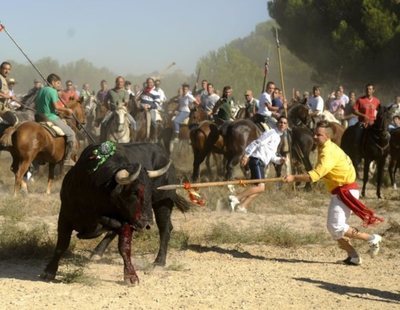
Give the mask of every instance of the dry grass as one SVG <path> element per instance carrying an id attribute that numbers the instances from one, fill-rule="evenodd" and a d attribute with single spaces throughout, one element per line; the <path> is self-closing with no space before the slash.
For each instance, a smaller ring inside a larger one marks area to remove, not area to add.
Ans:
<path id="1" fill-rule="evenodd" d="M 260 229 L 241 229 L 227 225 L 226 223 L 219 223 L 212 226 L 210 232 L 205 234 L 202 240 L 196 240 L 201 243 L 224 244 L 234 244 L 238 243 L 243 244 L 258 244 L 271 245 L 283 247 L 296 247 L 308 244 L 320 243 L 326 240 L 325 234 L 319 232 L 307 233 L 295 231 L 283 226 L 265 226 Z"/>
<path id="2" fill-rule="evenodd" d="M 21 228 L 18 224 L 13 221 L 7 221 L 2 223 L 0 230 L 0 259 L 17 258 L 27 259 L 48 257 L 54 250 L 55 244 L 53 238 L 49 233 L 48 226 L 44 223 L 28 228 L 30 229 Z"/>

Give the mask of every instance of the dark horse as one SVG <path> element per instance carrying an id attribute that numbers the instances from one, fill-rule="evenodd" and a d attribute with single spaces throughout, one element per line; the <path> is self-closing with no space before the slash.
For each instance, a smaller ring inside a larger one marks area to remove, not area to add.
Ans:
<path id="1" fill-rule="evenodd" d="M 394 189 L 397 189 L 395 174 L 396 175 L 397 168 L 399 168 L 400 162 L 400 128 L 398 128 L 392 131 L 391 130 L 390 145 L 390 153 L 389 172 L 391 183 Z"/>
<path id="2" fill-rule="evenodd" d="M 240 158 L 243 154 L 244 150 L 248 144 L 259 136 L 260 132 L 256 125 L 250 119 L 242 119 L 224 123 L 220 128 L 215 123 L 206 120 L 200 123 L 197 128 L 193 128 L 190 133 L 191 143 L 194 157 L 193 166 L 192 180 L 195 181 L 199 178 L 200 165 L 211 153 L 224 155 L 225 165 L 225 173 L 224 177 L 228 180 L 232 178 L 233 171 L 233 167 L 238 164 Z M 209 164 L 207 166 L 208 170 L 210 170 Z"/>
<path id="3" fill-rule="evenodd" d="M 64 136 L 55 137 L 39 123 L 31 121 L 26 121 L 14 127 L 7 128 L 0 140 L 0 144 L 11 153 L 13 160 L 11 168 L 15 176 L 14 196 L 18 193 L 22 186 L 27 189 L 26 183 L 23 180 L 23 176 L 28 170 L 33 160 L 43 163 L 48 162 L 49 166 L 47 192 L 49 195 L 51 188 L 51 184 L 54 179 L 54 171 L 55 165 L 63 160 L 65 152 L 65 140 Z M 74 111 L 74 115 L 81 124 L 85 124 L 85 115 L 82 107 L 79 101 L 72 101 L 66 105 Z M 74 124 L 73 128 L 79 128 L 78 124 Z M 75 121 L 69 120 L 73 123 Z"/>
<path id="4" fill-rule="evenodd" d="M 344 133 L 342 139 L 341 147 L 351 159 L 356 170 L 362 158 L 364 158 L 363 183 L 361 195 L 365 197 L 365 190 L 369 175 L 369 168 L 372 161 L 375 161 L 377 166 L 377 189 L 376 194 L 378 198 L 381 198 L 381 188 L 385 163 L 387 155 L 389 154 L 389 145 L 390 135 L 388 131 L 389 115 L 387 108 L 381 105 L 380 104 L 375 122 L 372 126 L 367 127 L 364 131 L 361 141 L 358 134 L 360 123 L 354 125 L 347 128 Z"/>

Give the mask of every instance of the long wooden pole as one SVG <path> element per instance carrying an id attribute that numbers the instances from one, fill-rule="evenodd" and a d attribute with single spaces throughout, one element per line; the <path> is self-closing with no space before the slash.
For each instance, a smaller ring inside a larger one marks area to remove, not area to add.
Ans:
<path id="1" fill-rule="evenodd" d="M 280 44 L 278 34 L 278 30 L 279 29 L 275 28 L 276 38 L 277 49 L 278 53 L 278 57 L 280 72 L 281 84 L 283 95 L 283 101 L 287 100 L 286 99 L 285 87 L 284 83 L 283 72 L 282 61 L 281 57 Z M 287 110 L 287 106 L 288 105 L 284 104 L 285 116 L 287 117 L 288 115 Z"/>
<path id="2" fill-rule="evenodd" d="M 269 57 L 267 57 L 264 65 L 264 75 L 262 87 L 261 91 L 261 95 L 265 90 L 265 86 L 268 73 L 269 69 Z"/>
<path id="3" fill-rule="evenodd" d="M 199 188 L 214 187 L 218 186 L 235 185 L 242 185 L 258 183 L 263 183 L 278 182 L 283 181 L 283 177 L 279 177 L 275 178 L 254 179 L 244 180 L 240 180 L 222 181 L 214 182 L 194 183 L 174 184 L 161 186 L 156 189 L 163 190 L 172 190 L 182 188 L 188 189 L 193 188 Z"/>
<path id="4" fill-rule="evenodd" d="M 29 62 L 39 75 L 41 77 L 45 84 L 51 86 L 49 82 L 46 79 L 41 72 L 34 64 L 28 56 L 14 39 L 5 27 L 0 21 L 0 31 L 4 31 L 6 34 L 15 45 Z M 96 142 L 92 136 L 80 122 L 75 115 L 76 114 L 72 114 L 72 116 L 77 123 L 79 127 L 78 128 L 83 130 L 84 132 L 91 141 L 92 143 Z M 59 97 L 60 102 L 62 103 L 64 107 L 67 107 L 66 103 Z"/>
<path id="5" fill-rule="evenodd" d="M 276 41 L 277 47 L 278 57 L 280 72 L 281 84 L 283 95 L 283 102 L 285 114 L 285 117 L 288 118 L 287 105 L 288 101 L 287 103 L 283 73 L 282 59 L 281 55 L 280 44 L 278 33 L 278 29 L 276 28 L 275 27 Z M 286 164 L 288 172 L 290 175 L 292 172 L 292 168 L 291 166 L 292 160 L 291 152 L 292 154 L 291 146 L 289 143 L 289 151 Z M 294 186 L 294 191 L 295 189 L 295 184 Z"/>

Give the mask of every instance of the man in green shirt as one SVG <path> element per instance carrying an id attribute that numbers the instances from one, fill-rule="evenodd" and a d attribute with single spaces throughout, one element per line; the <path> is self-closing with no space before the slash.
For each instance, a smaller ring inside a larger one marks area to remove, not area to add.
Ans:
<path id="1" fill-rule="evenodd" d="M 59 76 L 52 73 L 47 78 L 48 85 L 40 89 L 35 100 L 36 112 L 35 118 L 38 120 L 47 120 L 53 123 L 57 126 L 62 129 L 66 136 L 66 148 L 64 160 L 64 165 L 68 166 L 72 166 L 76 163 L 71 159 L 71 157 L 76 139 L 74 131 L 65 123 L 61 120 L 57 114 L 58 112 L 62 112 L 69 116 L 73 114 L 72 110 L 66 107 L 57 107 L 56 103 L 59 101 L 58 92 L 61 88 L 61 80 Z"/>
<path id="2" fill-rule="evenodd" d="M 232 119 L 232 108 L 234 105 L 234 99 L 232 96 L 233 89 L 229 86 L 225 86 L 223 90 L 223 94 L 221 98 L 217 101 L 213 110 L 214 116 L 215 114 L 214 118 L 217 123 L 221 123 Z"/>

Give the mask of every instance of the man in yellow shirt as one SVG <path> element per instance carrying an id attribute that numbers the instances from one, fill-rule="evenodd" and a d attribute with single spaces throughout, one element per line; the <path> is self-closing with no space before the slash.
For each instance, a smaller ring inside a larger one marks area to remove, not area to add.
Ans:
<path id="1" fill-rule="evenodd" d="M 360 256 L 350 242 L 350 239 L 359 239 L 369 242 L 370 246 L 370 253 L 373 258 L 379 251 L 379 245 L 382 239 L 381 235 L 359 232 L 357 228 L 350 227 L 347 223 L 351 213 L 353 212 L 364 220 L 365 225 L 371 224 L 383 221 L 383 219 L 376 217 L 373 212 L 367 208 L 358 200 L 359 196 L 358 186 L 355 182 L 356 176 L 354 167 L 350 159 L 341 148 L 331 141 L 331 137 L 333 133 L 329 123 L 324 120 L 316 124 L 314 139 L 318 147 L 318 160 L 315 168 L 302 175 L 289 175 L 284 178 L 285 182 L 314 182 L 323 179 L 328 190 L 332 194 L 328 211 L 327 228 L 333 238 L 338 241 L 339 247 L 346 251 L 348 256 L 343 262 L 349 265 L 360 265 L 362 261 Z"/>

